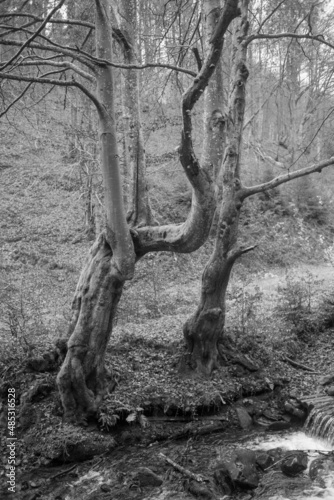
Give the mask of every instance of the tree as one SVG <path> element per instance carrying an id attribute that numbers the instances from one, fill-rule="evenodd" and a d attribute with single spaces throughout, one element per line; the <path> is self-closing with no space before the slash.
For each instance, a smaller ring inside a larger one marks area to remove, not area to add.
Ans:
<path id="1" fill-rule="evenodd" d="M 226 146 L 221 166 L 222 186 L 222 202 L 218 207 L 219 215 L 213 252 L 203 272 L 200 302 L 195 312 L 186 322 L 184 326 L 184 336 L 187 344 L 189 355 L 187 359 L 188 368 L 195 371 L 201 375 L 210 376 L 213 370 L 217 368 L 220 356 L 219 348 L 224 338 L 223 334 L 226 310 L 226 293 L 233 265 L 241 255 L 254 249 L 254 244 L 245 247 L 238 245 L 238 231 L 240 212 L 245 200 L 255 194 L 267 191 L 291 180 L 315 172 L 320 172 L 324 168 L 334 164 L 334 158 L 320 162 L 293 172 L 288 172 L 261 184 L 250 187 L 243 186 L 241 174 L 241 156 L 246 94 L 246 85 L 249 73 L 247 66 L 247 53 L 250 42 L 258 38 L 264 38 L 270 35 L 254 34 L 249 34 L 249 25 L 248 16 L 249 0 L 238 2 L 241 14 L 235 29 L 232 56 L 233 63 L 228 108 L 224 114 L 226 133 Z M 291 39 L 308 38 L 309 34 L 290 34 L 281 35 Z M 267 16 L 268 20 L 276 9 Z M 279 33 L 272 36 L 280 37 Z M 320 41 L 319 36 L 314 38 Z M 265 20 L 260 27 L 264 26 Z"/>

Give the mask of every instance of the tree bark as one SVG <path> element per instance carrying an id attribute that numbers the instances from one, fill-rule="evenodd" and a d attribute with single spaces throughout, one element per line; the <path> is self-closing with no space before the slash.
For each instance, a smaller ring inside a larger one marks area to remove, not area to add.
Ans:
<path id="1" fill-rule="evenodd" d="M 225 145 L 225 124 L 224 111 L 223 76 L 222 57 L 218 62 L 214 73 L 205 92 L 204 99 L 204 135 L 201 162 L 202 166 L 216 179 L 222 162 Z M 204 18 L 203 26 L 205 50 L 209 51 L 210 40 L 215 29 L 220 16 L 221 0 L 204 0 L 203 5 L 202 14 Z"/>
<path id="2" fill-rule="evenodd" d="M 125 159 L 128 163 L 126 168 L 129 182 L 127 219 L 131 227 L 138 227 L 150 225 L 154 222 L 148 195 L 148 189 L 146 177 L 146 161 L 143 137 L 141 126 L 141 118 L 139 94 L 139 75 L 138 70 L 131 69 L 123 71 L 122 76 L 123 89 L 122 94 L 122 99 L 125 133 Z M 120 39 L 124 55 L 125 63 L 130 65 L 138 62 L 136 46 L 137 24 L 137 18 L 138 14 L 136 0 L 122 0 L 118 5 L 118 10 L 114 10 L 122 36 Z"/>
<path id="3" fill-rule="evenodd" d="M 105 351 L 112 331 L 112 323 L 125 281 L 132 278 L 134 270 L 135 256 L 131 235 L 127 224 L 123 202 L 119 160 L 117 146 L 115 122 L 113 76 L 111 67 L 106 65 L 99 68 L 97 83 L 98 110 L 100 133 L 100 152 L 105 194 L 106 224 L 105 230 L 98 238 L 92 248 L 86 264 L 80 276 L 72 307 L 72 319 L 69 331 L 70 336 L 66 357 L 57 378 L 65 419 L 79 421 L 95 414 L 106 390 L 106 372 L 104 364 Z M 97 57 L 112 60 L 111 29 L 108 0 L 96 0 L 96 35 Z"/>
<path id="4" fill-rule="evenodd" d="M 242 43 L 248 33 L 247 7 L 248 1 L 241 1 L 240 6 L 242 15 L 235 36 L 233 76 L 229 100 L 229 107 L 227 115 L 227 126 L 226 147 L 223 162 L 223 197 L 220 209 L 214 250 L 205 268 L 202 278 L 202 286 L 200 302 L 196 311 L 187 321 L 184 326 L 184 334 L 189 352 L 187 367 L 201 375 L 210 376 L 213 370 L 217 367 L 219 358 L 218 343 L 222 338 L 225 319 L 225 296 L 233 264 L 240 255 L 251 249 L 238 247 L 237 240 L 240 209 L 242 205 L 240 175 L 240 153 L 245 104 L 245 87 L 248 75 L 246 64 L 246 54 L 247 50 Z M 185 364 L 181 363 L 181 369 L 185 369 Z"/>

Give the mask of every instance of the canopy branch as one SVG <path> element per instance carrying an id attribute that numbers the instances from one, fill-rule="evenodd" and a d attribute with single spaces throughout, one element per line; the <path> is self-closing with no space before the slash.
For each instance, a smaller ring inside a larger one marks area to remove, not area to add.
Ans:
<path id="1" fill-rule="evenodd" d="M 243 200 L 248 197 L 255 194 L 274 188 L 282 184 L 298 178 L 304 176 L 308 175 L 312 173 L 317 172 L 321 173 L 322 169 L 332 165 L 334 165 L 334 157 L 331 158 L 301 169 L 278 176 L 267 182 L 257 185 L 249 187 L 243 187 L 240 192 L 240 199 Z"/>
<path id="2" fill-rule="evenodd" d="M 37 30 L 31 36 L 31 37 L 22 44 L 19 49 L 5 65 L 0 66 L 0 71 L 2 71 L 12 63 L 12 62 L 16 60 L 26 47 L 30 45 L 30 44 L 41 32 L 44 28 L 48 22 L 49 18 L 50 20 L 54 14 L 62 7 L 66 0 L 60 0 L 60 1 L 50 12 L 46 17 Z"/>

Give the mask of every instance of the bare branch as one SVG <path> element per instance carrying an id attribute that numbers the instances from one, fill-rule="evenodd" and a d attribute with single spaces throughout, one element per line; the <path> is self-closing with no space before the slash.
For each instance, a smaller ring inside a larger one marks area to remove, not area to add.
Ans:
<path id="1" fill-rule="evenodd" d="M 112 62 L 105 59 L 99 59 L 79 49 L 75 50 L 68 47 L 50 46 L 34 42 L 30 43 L 29 47 L 33 48 L 57 53 L 65 55 L 77 60 L 91 69 L 94 70 L 94 64 L 102 66 L 107 65 L 118 68 L 125 69 L 135 69 L 140 70 L 151 67 L 164 68 L 184 73 L 196 78 L 196 72 L 177 66 L 161 63 L 146 63 L 142 65 L 138 64 L 139 65 L 134 64 L 130 65 Z M 22 44 L 14 40 L 0 40 L 0 45 L 19 46 Z"/>
<path id="2" fill-rule="evenodd" d="M 53 46 L 46 45 L 39 43 L 33 42 L 29 44 L 29 48 L 51 52 L 65 56 L 71 57 L 71 58 L 80 62 L 88 67 L 93 71 L 95 70 L 95 65 L 85 57 L 81 55 L 73 49 L 68 48 L 61 48 Z M 13 46 L 21 46 L 21 43 L 15 40 L 9 39 L 11 40 L 0 40 L 0 45 Z"/>
<path id="3" fill-rule="evenodd" d="M 27 40 L 23 44 L 14 56 L 4 65 L 0 67 L 0 71 L 2 71 L 12 63 L 23 51 L 39 34 L 44 28 L 48 22 L 48 21 L 62 6 L 65 2 L 65 0 L 60 0 L 60 1 L 50 12 L 34 34 Z"/>
<path id="4" fill-rule="evenodd" d="M 45 65 L 57 67 L 70 69 L 84 78 L 90 81 L 95 83 L 96 81 L 95 77 L 88 73 L 72 63 L 68 61 L 61 61 L 41 60 L 33 60 L 29 61 L 24 61 L 20 62 L 19 66 L 41 66 Z"/>
<path id="5" fill-rule="evenodd" d="M 42 77 L 37 77 L 21 75 L 15 75 L 11 73 L 5 73 L 0 71 L 0 78 L 18 81 L 35 82 L 35 83 L 46 84 L 65 87 L 75 87 L 80 89 L 94 104 L 99 111 L 104 112 L 104 110 L 100 102 L 95 95 L 91 92 L 83 85 L 72 78 L 71 81 L 60 80 Z"/>
<path id="6" fill-rule="evenodd" d="M 305 176 L 315 172 L 321 173 L 322 169 L 323 169 L 329 166 L 334 165 L 334 157 L 331 158 L 301 169 L 281 175 L 267 182 L 257 185 L 249 187 L 243 187 L 240 192 L 240 198 L 243 200 L 250 196 L 276 187 L 291 180 Z"/>
<path id="7" fill-rule="evenodd" d="M 24 89 L 6 108 L 1 114 L 0 112 L 0 118 L 2 118 L 11 108 L 15 103 L 19 101 L 28 90 L 31 86 L 33 83 L 34 82 L 29 82 L 27 86 Z"/>
<path id="8" fill-rule="evenodd" d="M 75 19 L 50 19 L 47 23 L 54 24 L 59 24 L 74 25 L 78 26 L 87 27 L 91 29 L 95 29 L 95 25 L 92 23 Z M 30 18 L 34 20 L 36 22 L 45 22 L 45 18 L 39 17 L 35 15 L 28 13 L 13 13 L 9 14 L 0 14 L 0 19 L 3 18 L 8 18 L 19 17 Z"/>
<path id="9" fill-rule="evenodd" d="M 285 1 L 286 0 L 282 0 L 268 15 L 262 22 L 259 27 L 257 32 L 259 33 L 264 25 L 274 14 L 281 6 Z"/>
<path id="10" fill-rule="evenodd" d="M 244 42 L 245 46 L 249 45 L 253 41 L 257 39 L 276 39 L 287 38 L 304 39 L 308 39 L 316 41 L 326 45 L 334 50 L 334 44 L 326 41 L 322 34 L 317 35 L 305 34 L 290 33 L 286 32 L 287 33 L 271 34 L 258 33 L 249 36 Z"/>

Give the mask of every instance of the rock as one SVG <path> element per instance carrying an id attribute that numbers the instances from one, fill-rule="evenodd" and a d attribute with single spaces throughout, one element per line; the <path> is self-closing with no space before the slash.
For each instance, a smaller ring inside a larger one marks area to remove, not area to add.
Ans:
<path id="1" fill-rule="evenodd" d="M 251 488 L 253 489 L 257 487 L 259 482 L 259 478 L 256 469 L 256 455 L 254 451 L 245 449 L 242 449 L 235 452 L 232 456 L 230 461 L 222 463 L 216 470 L 221 472 L 217 472 L 216 476 L 220 474 L 223 478 L 227 471 L 229 477 L 232 485 L 247 488 Z"/>
<path id="2" fill-rule="evenodd" d="M 252 418 L 250 416 L 247 410 L 243 407 L 236 407 L 236 411 L 241 427 L 245 430 L 250 428 L 253 424 Z"/>
<path id="3" fill-rule="evenodd" d="M 203 484 L 197 482 L 193 480 L 189 483 L 188 490 L 190 493 L 196 497 L 209 500 L 213 499 L 214 497 L 213 493 Z"/>
<path id="4" fill-rule="evenodd" d="M 111 491 L 111 487 L 108 484 L 104 483 L 100 485 L 100 487 L 101 491 L 106 492 L 107 492 Z"/>
<path id="5" fill-rule="evenodd" d="M 135 474 L 134 479 L 139 482 L 140 486 L 151 486 L 155 487 L 159 486 L 163 483 L 163 479 L 152 471 L 152 470 L 146 467 L 140 467 Z"/>
<path id="6" fill-rule="evenodd" d="M 284 407 L 285 411 L 300 419 L 305 419 L 307 416 L 306 412 L 300 408 L 298 407 L 298 403 L 294 401 L 288 400 L 290 401 L 285 402 Z"/>
<path id="7" fill-rule="evenodd" d="M 268 432 L 275 431 L 279 431 L 288 429 L 292 426 L 291 425 L 289 422 L 283 421 L 277 421 L 279 422 L 274 422 L 267 427 L 266 430 Z"/>
<path id="8" fill-rule="evenodd" d="M 333 381 L 334 383 L 334 374 L 329 374 L 324 376 L 319 379 L 319 384 L 323 386 L 331 384 Z"/>
<path id="9" fill-rule="evenodd" d="M 326 390 L 326 393 L 330 396 L 334 396 L 334 385 L 331 385 L 333 386 L 329 386 Z"/>
<path id="10" fill-rule="evenodd" d="M 213 474 L 215 481 L 218 485 L 221 492 L 224 495 L 230 496 L 233 492 L 234 488 L 234 486 L 230 477 L 229 471 L 224 463 L 221 463 L 216 469 Z"/>
<path id="11" fill-rule="evenodd" d="M 288 454 L 287 458 L 284 459 L 281 465 L 281 469 L 283 473 L 289 476 L 294 476 L 307 469 L 307 464 L 308 460 L 307 453 L 300 451 L 295 451 L 297 452 L 292 452 Z"/>
<path id="12" fill-rule="evenodd" d="M 319 471 L 324 470 L 324 461 L 325 459 L 323 457 L 315 459 L 313 462 L 311 462 L 309 470 L 309 475 L 312 481 L 314 481 L 318 475 Z"/>
<path id="13" fill-rule="evenodd" d="M 270 455 L 266 453 L 263 452 L 256 455 L 256 464 L 264 471 L 273 465 L 274 461 L 275 461 L 273 457 Z"/>

